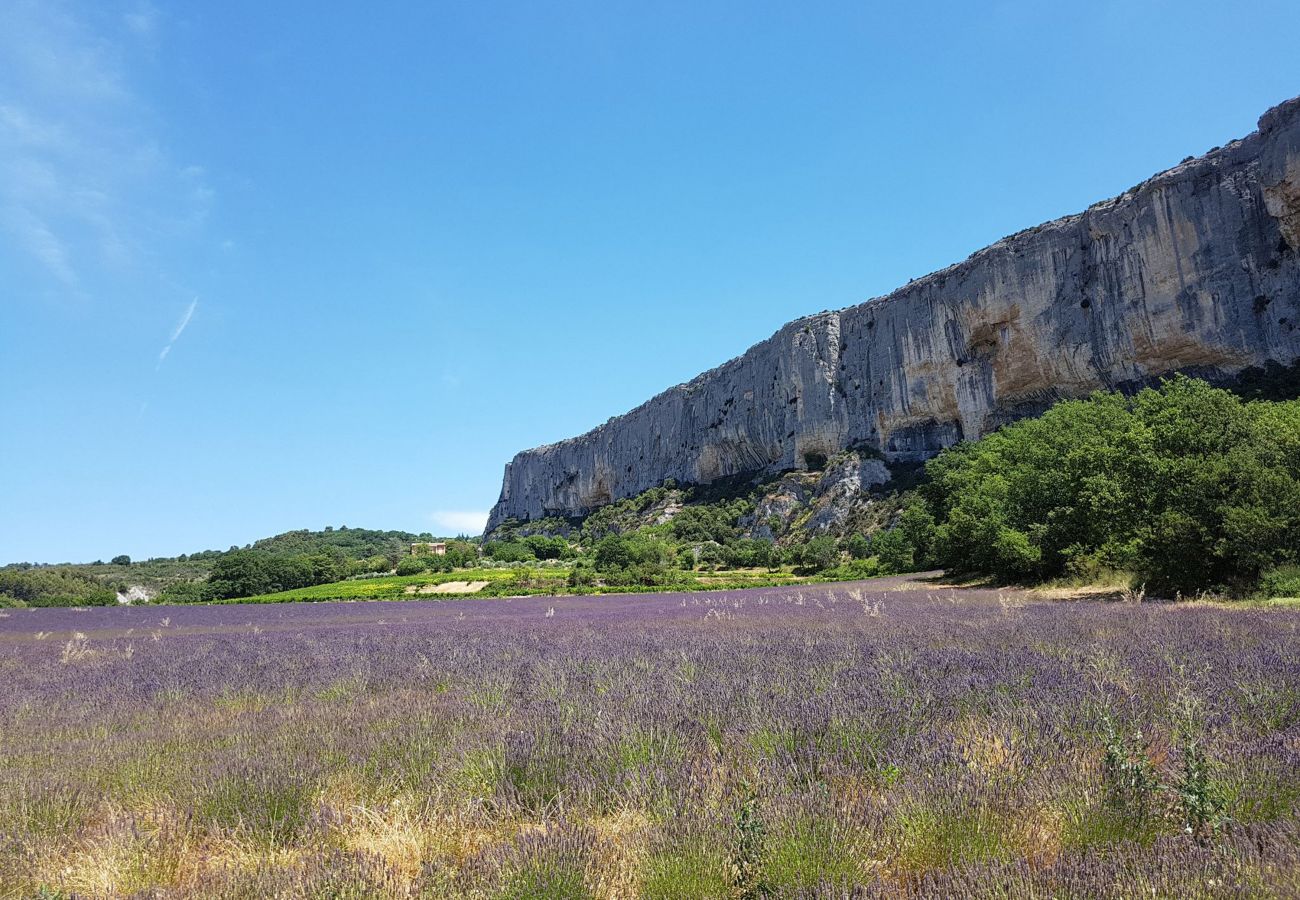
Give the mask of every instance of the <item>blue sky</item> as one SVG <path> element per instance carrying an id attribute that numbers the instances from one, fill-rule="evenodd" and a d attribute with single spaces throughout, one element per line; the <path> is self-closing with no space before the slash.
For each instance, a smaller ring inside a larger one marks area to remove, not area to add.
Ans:
<path id="1" fill-rule="evenodd" d="M 1191 155 L 1250 132 L 1263 109 L 1300 92 L 1294 2 L 911 3 L 427 3 L 354 5 L 287 2 L 157 3 L 0 0 L 0 476 L 0 561 L 144 557 L 226 547 L 292 528 L 336 525 L 471 532 L 497 496 L 503 464 L 518 450 L 580 433 L 756 343 L 791 318 L 872 298 L 1018 229 L 1083 208 Z"/>

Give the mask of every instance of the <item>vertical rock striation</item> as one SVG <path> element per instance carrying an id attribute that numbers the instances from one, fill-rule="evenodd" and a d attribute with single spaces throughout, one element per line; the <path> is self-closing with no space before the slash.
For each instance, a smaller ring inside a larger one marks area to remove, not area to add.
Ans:
<path id="1" fill-rule="evenodd" d="M 922 459 L 961 439 L 977 437 L 1015 418 L 1039 412 L 1060 398 L 1146 381 L 1178 370 L 1219 378 L 1271 362 L 1290 364 L 1300 354 L 1300 97 L 1267 111 L 1253 134 L 1153 177 L 1117 198 L 1001 240 L 954 265 L 864 304 L 798 319 L 742 355 L 578 437 L 519 453 L 507 466 L 501 494 L 487 526 L 551 515 L 577 515 L 671 479 L 702 484 L 724 476 L 795 469 L 849 446 L 873 447 L 889 459 Z"/>

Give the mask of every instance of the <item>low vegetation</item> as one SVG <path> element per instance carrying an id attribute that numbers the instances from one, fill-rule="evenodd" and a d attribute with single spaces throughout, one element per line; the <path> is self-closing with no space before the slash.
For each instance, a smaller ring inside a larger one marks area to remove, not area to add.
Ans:
<path id="1" fill-rule="evenodd" d="M 116 591 L 94 578 L 76 571 L 61 569 L 0 569 L 0 606 L 28 606 L 37 607 L 60 606 L 101 606 L 116 604 Z"/>
<path id="2" fill-rule="evenodd" d="M 1163 604 L 1049 603 L 1012 590 L 947 588 L 891 582 L 646 596 L 617 602 L 594 597 L 434 602 L 12 610 L 0 623 L 0 897 L 256 897 L 441 898 L 1038 897 L 1285 898 L 1300 895 L 1300 796 L 1294 739 L 1300 713 L 1300 609 Z"/>

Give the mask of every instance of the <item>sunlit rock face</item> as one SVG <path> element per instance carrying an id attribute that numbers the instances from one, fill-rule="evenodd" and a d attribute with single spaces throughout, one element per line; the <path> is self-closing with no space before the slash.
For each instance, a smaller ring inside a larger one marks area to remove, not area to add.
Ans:
<path id="1" fill-rule="evenodd" d="M 889 460 L 920 460 L 959 440 L 979 437 L 1007 421 L 1039 412 L 1058 399 L 1145 382 L 1179 370 L 1218 379 L 1270 361 L 1290 365 L 1300 354 L 1300 97 L 1267 111 L 1253 134 L 1153 177 L 1117 198 L 1001 240 L 954 265 L 864 304 L 798 319 L 740 356 L 581 436 L 519 453 L 509 465 L 488 529 L 510 518 L 525 520 L 553 514 L 579 515 L 672 478 L 682 483 L 707 483 L 725 476 L 799 469 L 849 446 L 873 448 Z"/>

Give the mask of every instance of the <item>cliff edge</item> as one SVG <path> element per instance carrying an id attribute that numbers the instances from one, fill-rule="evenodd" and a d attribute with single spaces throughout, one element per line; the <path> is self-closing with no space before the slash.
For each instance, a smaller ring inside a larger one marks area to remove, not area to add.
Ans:
<path id="1" fill-rule="evenodd" d="M 920 460 L 963 438 L 976 438 L 1015 418 L 1040 412 L 1054 401 L 1099 389 L 1142 383 L 1178 370 L 1223 379 L 1247 367 L 1300 360 L 1300 96 L 1265 112 L 1255 133 L 1163 172 L 1114 199 L 999 241 L 958 263 L 860 305 L 798 319 L 743 354 L 576 438 L 521 452 L 506 467 L 501 496 L 490 514 L 488 532 L 507 520 L 580 515 L 673 478 L 682 483 L 707 483 L 724 476 L 798 469 L 847 447 L 873 448 L 889 460 Z"/>

